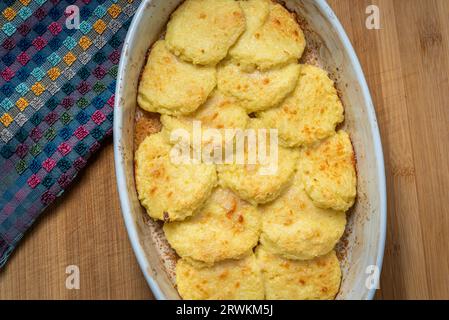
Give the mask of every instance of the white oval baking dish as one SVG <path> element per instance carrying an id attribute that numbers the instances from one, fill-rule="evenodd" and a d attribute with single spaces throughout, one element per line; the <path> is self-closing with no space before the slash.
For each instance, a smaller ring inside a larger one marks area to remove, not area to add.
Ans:
<path id="1" fill-rule="evenodd" d="M 358 184 L 358 201 L 350 217 L 348 230 L 342 263 L 343 273 L 343 280 L 341 289 L 337 299 L 373 299 L 376 290 L 368 285 L 372 276 L 381 270 L 386 232 L 386 193 L 384 163 L 380 137 L 375 112 L 365 78 L 357 57 L 345 32 L 334 13 L 324 0 L 286 0 L 285 5 L 306 21 L 309 29 L 307 34 L 319 48 L 319 58 L 325 68 L 334 76 L 346 109 L 345 129 L 349 131 L 357 154 Z M 143 273 L 156 298 L 161 299 L 180 299 L 173 284 L 172 262 L 168 259 L 167 246 L 163 242 L 158 225 L 147 221 L 138 200 L 135 187 L 133 168 L 133 140 L 137 90 L 140 73 L 149 48 L 160 36 L 171 14 L 183 0 L 144 0 L 137 11 L 125 41 L 119 71 L 116 94 L 114 120 L 114 146 L 117 181 L 123 215 L 131 243 Z"/>

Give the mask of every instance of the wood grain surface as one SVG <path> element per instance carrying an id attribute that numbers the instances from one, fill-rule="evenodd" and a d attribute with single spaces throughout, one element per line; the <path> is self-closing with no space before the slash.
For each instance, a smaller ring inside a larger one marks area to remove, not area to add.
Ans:
<path id="1" fill-rule="evenodd" d="M 449 26 L 449 0 L 424 1 L 418 0 L 331 0 L 330 3 L 346 30 L 359 56 L 372 93 L 379 121 L 385 154 L 388 189 L 388 237 L 380 290 L 376 297 L 380 299 L 449 299 Z M 21 243 L 4 270 L 0 272 L 0 299 L 151 299 L 152 295 L 138 267 L 122 221 L 115 181 L 112 144 L 110 140 L 108 145 L 99 153 L 69 191 L 43 215 Z M 366 7 L 372 4 L 379 5 L 381 16 L 381 30 L 369 30 L 365 28 Z M 65 270 L 68 265 L 79 265 L 81 281 L 80 290 L 67 290 L 65 286 L 66 277 Z"/>

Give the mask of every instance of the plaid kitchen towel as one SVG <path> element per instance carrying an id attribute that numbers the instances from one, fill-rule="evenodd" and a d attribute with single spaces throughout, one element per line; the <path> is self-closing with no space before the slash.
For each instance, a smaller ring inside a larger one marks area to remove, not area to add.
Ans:
<path id="1" fill-rule="evenodd" d="M 139 0 L 22 0 L 18 1 L 2 0 L 0 4 L 0 205 L 0 268 L 5 264 L 11 252 L 42 211 L 60 196 L 87 163 L 91 155 L 98 150 L 103 140 L 112 133 L 114 94 L 121 48 L 131 19 L 139 4 Z"/>

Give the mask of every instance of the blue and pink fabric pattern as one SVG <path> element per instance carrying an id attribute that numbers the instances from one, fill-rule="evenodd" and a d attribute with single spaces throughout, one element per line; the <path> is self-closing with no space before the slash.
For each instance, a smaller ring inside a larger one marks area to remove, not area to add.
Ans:
<path id="1" fill-rule="evenodd" d="M 112 131 L 114 95 L 121 49 L 129 24 L 139 4 L 139 0 L 17 0 L 1 0 L 0 6 L 0 268 L 4 266 L 11 253 L 24 234 L 42 212 L 63 193 Z M 78 12 L 67 10 L 70 5 L 79 9 L 79 26 L 71 30 L 65 22 Z"/>

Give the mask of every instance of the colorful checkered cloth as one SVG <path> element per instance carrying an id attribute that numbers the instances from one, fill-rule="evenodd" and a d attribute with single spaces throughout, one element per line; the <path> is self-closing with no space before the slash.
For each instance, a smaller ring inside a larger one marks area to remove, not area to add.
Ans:
<path id="1" fill-rule="evenodd" d="M 5 264 L 13 249 L 43 210 L 60 196 L 86 164 L 91 155 L 98 150 L 103 140 L 112 133 L 114 94 L 122 44 L 132 17 L 139 4 L 139 0 L 25 0 L 15 1 L 1 0 L 0 6 L 0 268 Z M 79 17 L 79 26 L 70 29 L 77 12 Z"/>

